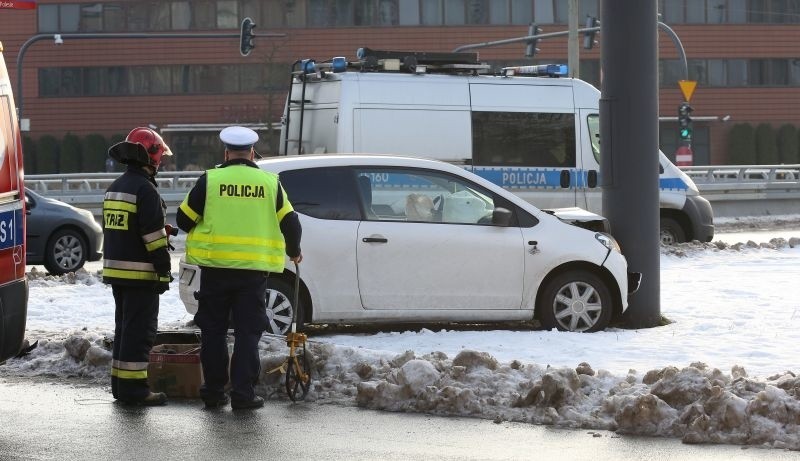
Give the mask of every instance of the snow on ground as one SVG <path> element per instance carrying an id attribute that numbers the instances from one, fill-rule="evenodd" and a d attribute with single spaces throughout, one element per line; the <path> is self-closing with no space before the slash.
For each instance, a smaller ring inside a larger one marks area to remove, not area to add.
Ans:
<path id="1" fill-rule="evenodd" d="M 800 383 L 797 345 L 800 341 L 800 301 L 796 296 L 800 251 L 798 217 L 787 217 L 785 227 L 773 227 L 766 237 L 761 229 L 770 225 L 757 220 L 731 220 L 720 225 L 716 244 L 695 243 L 661 248 L 661 314 L 672 322 L 662 327 L 636 330 L 613 328 L 595 334 L 579 334 L 523 328 L 469 327 L 364 332 L 324 331 L 310 333 L 309 355 L 314 382 L 306 400 L 388 410 L 465 416 L 583 428 L 615 430 L 620 433 L 679 437 L 687 443 L 706 442 L 759 445 L 800 450 Z M 107 386 L 110 356 L 108 347 L 113 337 L 113 299 L 109 288 L 100 283 L 96 265 L 89 264 L 88 271 L 61 277 L 50 277 L 35 268 L 29 272 L 30 294 L 27 337 L 40 343 L 28 356 L 10 360 L 0 370 L 0 375 L 77 377 Z M 265 336 L 262 342 L 262 373 L 258 393 L 275 398 L 285 398 L 280 375 L 267 373 L 285 360 L 286 346 L 282 337 Z M 160 329 L 181 329 L 190 319 L 178 297 L 177 281 L 161 298 Z M 742 231 L 764 238 L 777 234 L 782 238 L 750 241 L 736 240 Z"/>

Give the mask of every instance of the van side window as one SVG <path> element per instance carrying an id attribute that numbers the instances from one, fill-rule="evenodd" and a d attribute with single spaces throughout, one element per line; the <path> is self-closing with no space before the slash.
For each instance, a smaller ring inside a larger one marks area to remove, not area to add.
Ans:
<path id="1" fill-rule="evenodd" d="M 575 116 L 571 113 L 541 113 L 472 111 L 473 164 L 483 166 L 509 166 L 532 167 L 576 168 L 575 125 Z"/>
<path id="2" fill-rule="evenodd" d="M 590 114 L 587 118 L 587 124 L 589 131 L 589 137 L 591 145 L 593 155 L 598 164 L 600 164 L 600 137 L 599 114 Z"/>
<path id="3" fill-rule="evenodd" d="M 352 177 L 347 169 L 339 168 L 316 168 L 312 169 L 294 170 L 279 173 L 280 180 L 295 210 L 299 213 L 319 219 L 344 220 L 361 220 L 361 211 L 358 204 L 357 193 L 352 181 Z"/>

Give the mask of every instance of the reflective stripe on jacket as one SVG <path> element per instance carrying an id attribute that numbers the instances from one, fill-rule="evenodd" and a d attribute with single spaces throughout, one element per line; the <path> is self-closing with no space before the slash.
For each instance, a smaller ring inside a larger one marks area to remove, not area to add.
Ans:
<path id="1" fill-rule="evenodd" d="M 282 209 L 276 211 L 276 199 L 278 188 L 278 175 L 242 164 L 235 164 L 207 171 L 206 201 L 202 216 L 192 210 L 185 200 L 180 209 L 197 222 L 188 235 L 186 243 L 187 262 L 207 267 L 255 270 L 273 272 L 282 272 L 284 268 L 285 252 L 285 242 L 279 226 L 280 219 L 293 210 L 287 199 Z"/>

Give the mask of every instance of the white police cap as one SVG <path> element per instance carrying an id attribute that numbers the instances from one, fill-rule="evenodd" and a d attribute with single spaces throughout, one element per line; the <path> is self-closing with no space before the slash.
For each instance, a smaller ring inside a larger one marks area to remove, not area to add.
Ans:
<path id="1" fill-rule="evenodd" d="M 254 130 L 240 126 L 231 126 L 222 130 L 219 135 L 220 139 L 225 145 L 228 150 L 249 150 L 259 139 L 258 135 Z"/>

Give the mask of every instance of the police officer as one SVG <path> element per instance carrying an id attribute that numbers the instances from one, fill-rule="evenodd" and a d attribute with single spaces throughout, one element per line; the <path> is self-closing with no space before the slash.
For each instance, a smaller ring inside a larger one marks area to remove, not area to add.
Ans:
<path id="1" fill-rule="evenodd" d="M 262 407 L 265 401 L 253 391 L 261 369 L 258 346 L 262 333 L 267 328 L 266 301 L 267 276 L 269 272 L 283 273 L 285 255 L 298 264 L 302 259 L 300 246 L 301 232 L 300 222 L 275 174 L 261 170 L 254 162 L 254 146 L 259 136 L 251 129 L 234 125 L 222 130 L 219 137 L 225 146 L 225 162 L 201 176 L 180 206 L 176 218 L 179 227 L 189 233 L 186 242 L 186 260 L 201 267 L 201 279 L 195 323 L 201 328 L 201 357 L 204 379 L 200 392 L 207 408 L 224 406 L 229 400 L 233 409 Z M 224 392 L 229 379 L 228 366 L 227 332 L 231 316 L 234 330 L 234 348 L 230 366 L 230 399 Z"/>
<path id="2" fill-rule="evenodd" d="M 115 334 L 113 346 L 111 377 L 113 397 L 122 403 L 149 406 L 166 404 L 166 394 L 150 392 L 147 379 L 149 353 L 156 339 L 159 295 L 169 288 L 171 265 L 165 226 L 166 206 L 159 193 L 154 177 L 164 155 L 173 155 L 158 133 L 148 128 L 140 127 L 132 130 L 124 141 L 109 148 L 109 157 L 127 166 L 127 170 L 109 186 L 105 194 L 103 207 L 104 229 L 103 283 L 111 284 L 115 303 Z"/>

